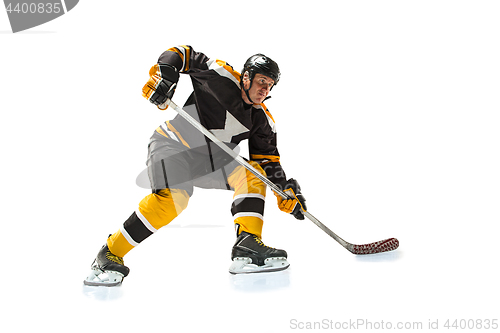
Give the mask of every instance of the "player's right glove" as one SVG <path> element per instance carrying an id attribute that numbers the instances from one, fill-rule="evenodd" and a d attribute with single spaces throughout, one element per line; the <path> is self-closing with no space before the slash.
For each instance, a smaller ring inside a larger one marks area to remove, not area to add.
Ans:
<path id="1" fill-rule="evenodd" d="M 278 206 L 280 210 L 292 214 L 296 218 L 300 220 L 304 220 L 304 216 L 301 210 L 306 211 L 307 209 L 304 196 L 302 195 L 300 186 L 295 179 L 291 178 L 284 185 L 283 191 L 291 197 L 291 199 L 283 199 L 280 195 L 275 193 L 277 197 L 278 201 Z"/>
<path id="2" fill-rule="evenodd" d="M 158 106 L 158 108 L 163 110 L 169 107 L 164 103 L 169 99 L 171 99 L 175 91 L 176 86 L 179 79 L 179 74 L 176 68 L 167 64 L 155 64 L 149 71 L 150 78 L 144 86 L 142 90 L 142 95 L 152 103 Z"/>

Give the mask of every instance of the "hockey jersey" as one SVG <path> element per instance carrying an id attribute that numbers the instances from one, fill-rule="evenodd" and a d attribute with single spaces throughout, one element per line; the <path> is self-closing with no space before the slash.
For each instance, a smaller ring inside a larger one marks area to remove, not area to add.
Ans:
<path id="1" fill-rule="evenodd" d="M 179 72 L 190 76 L 193 86 L 193 92 L 185 103 L 184 110 L 197 120 L 220 140 L 233 146 L 239 144 L 242 140 L 248 139 L 250 159 L 259 163 L 264 169 L 268 178 L 276 184 L 280 184 L 287 180 L 280 163 L 280 157 L 277 147 L 277 136 L 275 122 L 270 112 L 263 103 L 251 105 L 246 104 L 241 97 L 240 74 L 236 71 L 225 61 L 208 58 L 205 54 L 195 51 L 191 46 L 183 45 L 170 48 L 161 54 L 158 60 L 158 64 L 168 64 L 175 67 Z M 206 146 L 208 139 L 178 114 L 174 119 L 162 123 L 156 130 L 156 134 L 179 142 L 191 149 Z M 157 75 L 161 75 L 159 68 Z"/>

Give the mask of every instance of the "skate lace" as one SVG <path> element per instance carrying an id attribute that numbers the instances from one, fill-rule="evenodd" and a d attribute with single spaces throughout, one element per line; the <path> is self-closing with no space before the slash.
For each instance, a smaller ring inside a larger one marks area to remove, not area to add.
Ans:
<path id="1" fill-rule="evenodd" d="M 262 240 L 258 237 L 254 235 L 254 240 L 261 246 L 263 246 L 269 248 L 273 249 L 272 248 L 264 244 Z"/>
<path id="2" fill-rule="evenodd" d="M 124 261 L 122 257 L 119 257 L 115 255 L 109 251 L 106 254 L 106 258 L 111 261 L 112 261 L 121 265 L 124 265 Z"/>

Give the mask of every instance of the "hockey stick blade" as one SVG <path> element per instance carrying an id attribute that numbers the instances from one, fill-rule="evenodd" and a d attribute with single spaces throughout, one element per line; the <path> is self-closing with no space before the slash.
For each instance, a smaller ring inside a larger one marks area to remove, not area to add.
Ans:
<path id="1" fill-rule="evenodd" d="M 358 245 L 351 244 L 347 249 L 352 253 L 358 255 L 374 254 L 396 250 L 399 246 L 399 241 L 395 238 L 390 238 L 388 239 L 368 244 Z"/>

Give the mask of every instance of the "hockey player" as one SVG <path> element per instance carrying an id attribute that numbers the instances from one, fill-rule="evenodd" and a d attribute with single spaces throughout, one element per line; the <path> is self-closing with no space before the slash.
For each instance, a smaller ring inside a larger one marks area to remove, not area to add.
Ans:
<path id="1" fill-rule="evenodd" d="M 178 115 L 173 119 L 162 123 L 152 135 L 148 148 L 147 169 L 152 192 L 142 200 L 137 208 L 116 233 L 110 235 L 94 261 L 91 273 L 83 283 L 90 285 L 100 285 L 111 286 L 120 284 L 130 271 L 124 264 L 123 257 L 131 250 L 162 227 L 168 224 L 186 208 L 194 187 L 227 189 L 235 191 L 231 208 L 236 230 L 236 241 L 232 249 L 230 273 L 236 274 L 283 270 L 289 266 L 286 251 L 268 247 L 261 241 L 266 190 L 266 185 L 254 175 L 238 164 Z M 143 96 L 161 109 L 166 109 L 168 100 L 173 96 L 181 73 L 189 75 L 192 81 L 194 90 L 185 104 L 184 109 L 223 142 L 234 149 L 242 140 L 248 139 L 250 158 L 249 163 L 269 179 L 290 194 L 293 199 L 285 200 L 277 195 L 279 208 L 299 219 L 304 219 L 301 209 L 305 210 L 305 200 L 296 181 L 292 179 L 287 180 L 280 163 L 274 119 L 263 102 L 281 77 L 277 63 L 260 53 L 251 57 L 245 62 L 241 75 L 224 61 L 212 59 L 186 45 L 171 48 L 164 52 L 149 72 L 150 77 L 143 89 Z"/>

